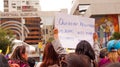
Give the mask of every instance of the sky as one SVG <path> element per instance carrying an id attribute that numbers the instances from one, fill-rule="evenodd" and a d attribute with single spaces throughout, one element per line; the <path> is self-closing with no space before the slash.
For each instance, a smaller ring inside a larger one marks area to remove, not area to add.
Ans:
<path id="1" fill-rule="evenodd" d="M 66 9 L 64 8 L 70 9 L 70 8 L 72 4 L 72 0 L 40 0 L 41 10 L 44 11 L 50 11 L 48 10 L 53 11 L 57 11 L 55 10 L 59 11 L 61 9 Z"/>
<path id="2" fill-rule="evenodd" d="M 72 4 L 72 0 L 38 0 L 40 1 L 41 11 L 60 11 L 58 10 L 63 9 L 67 8 L 69 10 Z M 3 11 L 3 0 L 0 0 L 0 4 L 1 2 L 0 7 L 0 11 Z"/>
<path id="3" fill-rule="evenodd" d="M 0 11 L 4 12 L 3 11 L 3 0 L 0 0 Z"/>

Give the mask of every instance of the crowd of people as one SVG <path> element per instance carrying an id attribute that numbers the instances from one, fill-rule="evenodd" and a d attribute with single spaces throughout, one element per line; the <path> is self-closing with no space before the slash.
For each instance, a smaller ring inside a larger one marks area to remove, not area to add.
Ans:
<path id="1" fill-rule="evenodd" d="M 50 42 L 47 42 L 45 47 L 44 50 L 43 55 L 42 62 L 38 63 L 40 64 L 35 65 L 35 59 L 31 58 L 28 57 L 27 51 L 25 46 L 24 45 L 24 44 L 20 46 L 17 46 L 14 50 L 9 58 L 10 59 L 6 59 L 1 53 L 0 56 L 0 67 L 120 67 L 120 43 L 119 39 L 117 40 L 110 40 L 107 44 L 107 48 L 101 49 L 100 48 L 100 44 L 98 42 L 98 37 L 97 33 L 94 33 L 93 36 L 94 43 L 92 47 L 91 45 L 88 41 L 84 40 L 81 40 L 77 45 L 75 49 L 75 52 L 71 53 L 67 53 L 65 49 L 64 49 L 59 41 L 58 32 L 58 31 L 56 28 L 54 31 L 54 40 Z"/>

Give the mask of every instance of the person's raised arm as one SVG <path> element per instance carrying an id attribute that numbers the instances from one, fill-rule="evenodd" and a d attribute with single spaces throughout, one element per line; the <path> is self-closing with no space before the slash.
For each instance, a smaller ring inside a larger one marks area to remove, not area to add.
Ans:
<path id="1" fill-rule="evenodd" d="M 58 29 L 55 28 L 53 31 L 54 33 L 54 40 L 52 42 L 53 46 L 55 50 L 58 54 L 67 54 L 66 50 L 63 48 L 60 42 L 58 35 Z"/>

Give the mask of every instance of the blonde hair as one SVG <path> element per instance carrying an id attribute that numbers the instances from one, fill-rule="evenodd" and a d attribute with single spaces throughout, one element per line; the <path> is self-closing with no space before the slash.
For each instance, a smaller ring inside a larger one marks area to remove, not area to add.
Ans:
<path id="1" fill-rule="evenodd" d="M 119 57 L 120 55 L 120 49 L 117 50 Z"/>
<path id="2" fill-rule="evenodd" d="M 108 57 L 111 62 L 119 62 L 119 56 L 117 51 L 112 51 L 108 53 Z"/>

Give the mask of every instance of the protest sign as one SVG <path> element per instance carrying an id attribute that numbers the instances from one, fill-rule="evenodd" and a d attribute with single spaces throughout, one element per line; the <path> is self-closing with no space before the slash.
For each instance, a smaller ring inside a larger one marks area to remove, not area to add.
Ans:
<path id="1" fill-rule="evenodd" d="M 93 38 L 94 28 L 94 24 L 95 20 L 93 18 L 89 18 L 72 15 L 69 15 L 61 13 L 57 13 L 55 17 L 55 26 L 58 30 L 59 33 L 58 34 L 59 38 L 61 43 L 64 48 L 76 48 L 76 45 L 82 40 L 87 40 L 92 46 L 93 42 Z"/>

